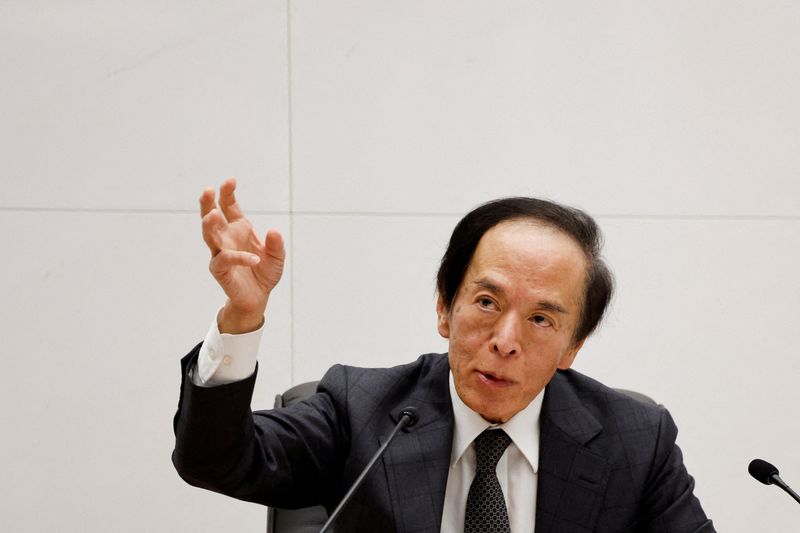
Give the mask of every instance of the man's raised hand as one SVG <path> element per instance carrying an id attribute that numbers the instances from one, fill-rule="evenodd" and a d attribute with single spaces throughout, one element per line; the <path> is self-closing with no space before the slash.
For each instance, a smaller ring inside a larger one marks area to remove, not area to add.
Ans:
<path id="1" fill-rule="evenodd" d="M 261 324 L 270 293 L 281 279 L 285 258 L 283 239 L 277 231 L 269 229 L 263 243 L 249 221 L 244 215 L 234 196 L 236 181 L 231 177 L 220 186 L 219 207 L 215 200 L 215 190 L 210 187 L 205 189 L 200 198 L 200 209 L 203 238 L 211 251 L 210 271 L 229 298 L 218 317 L 218 325 L 221 333 L 243 333 L 257 329 Z"/>

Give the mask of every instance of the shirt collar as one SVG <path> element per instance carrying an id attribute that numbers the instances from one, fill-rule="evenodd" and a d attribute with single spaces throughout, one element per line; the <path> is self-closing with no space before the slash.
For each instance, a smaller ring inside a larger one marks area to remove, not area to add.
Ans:
<path id="1" fill-rule="evenodd" d="M 451 466 L 456 464 L 477 436 L 489 427 L 502 428 L 509 436 L 531 466 L 534 473 L 538 473 L 540 423 L 540 417 L 544 393 L 544 389 L 523 409 L 506 422 L 502 424 L 492 424 L 473 411 L 464 403 L 456 392 L 452 371 L 449 376 L 449 387 L 454 416 L 454 433 L 451 452 Z"/>

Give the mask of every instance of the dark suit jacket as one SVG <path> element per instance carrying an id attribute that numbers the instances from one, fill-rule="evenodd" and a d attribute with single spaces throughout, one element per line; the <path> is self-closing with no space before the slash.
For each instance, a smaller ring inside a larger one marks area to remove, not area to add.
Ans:
<path id="1" fill-rule="evenodd" d="M 328 371 L 320 383 L 317 394 L 303 402 L 280 410 L 251 412 L 249 407 L 255 378 L 213 388 L 196 387 L 187 376 L 187 369 L 193 366 L 199 345 L 182 362 L 184 378 L 175 422 L 176 444 L 172 459 L 179 473 L 188 483 L 245 500 L 283 508 L 295 508 L 321 504 L 332 510 L 392 429 L 400 408 L 414 404 L 421 415 L 416 425 L 401 432 L 337 521 L 337 532 L 439 532 L 451 449 L 453 418 L 448 385 L 448 363 L 445 355 L 425 354 L 413 363 L 388 369 L 364 369 L 337 365 Z M 681 453 L 675 443 L 677 429 L 666 409 L 636 402 L 575 371 L 558 372 L 547 386 L 541 416 L 540 457 L 536 519 L 536 533 L 633 532 L 714 532 L 693 493 L 693 482 L 683 465 Z"/>

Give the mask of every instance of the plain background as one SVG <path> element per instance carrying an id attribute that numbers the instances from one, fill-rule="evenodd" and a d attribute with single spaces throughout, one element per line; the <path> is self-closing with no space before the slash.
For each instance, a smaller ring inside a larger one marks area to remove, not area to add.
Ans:
<path id="1" fill-rule="evenodd" d="M 189 487 L 171 468 L 172 418 L 178 396 L 179 358 L 202 338 L 223 298 L 207 271 L 207 252 L 201 239 L 196 200 L 202 188 L 237 175 L 241 202 L 263 233 L 271 226 L 285 233 L 290 255 L 285 277 L 271 300 L 254 407 L 271 406 L 276 391 L 319 376 L 334 362 L 376 366 L 394 365 L 446 347 L 434 328 L 434 272 L 453 224 L 466 211 L 487 199 L 515 194 L 546 197 L 584 208 L 596 217 L 606 233 L 606 254 L 620 285 L 606 324 L 581 352 L 575 367 L 611 385 L 642 390 L 667 406 L 678 422 L 686 463 L 697 480 L 696 492 L 721 532 L 795 531 L 798 506 L 777 489 L 755 483 L 745 469 L 759 455 L 779 465 L 784 479 L 800 488 L 798 401 L 800 268 L 800 4 L 789 1 L 389 1 L 0 1 L 0 300 L 0 328 L 3 350 L 0 402 L 2 477 L 0 508 L 4 531 L 262 531 L 266 509 Z"/>

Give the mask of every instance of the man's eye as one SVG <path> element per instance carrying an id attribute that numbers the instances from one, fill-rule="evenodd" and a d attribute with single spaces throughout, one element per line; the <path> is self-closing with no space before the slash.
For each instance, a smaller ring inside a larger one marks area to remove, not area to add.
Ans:
<path id="1" fill-rule="evenodd" d="M 479 305 L 480 305 L 485 308 L 494 308 L 494 301 L 489 298 L 483 297 L 478 300 Z"/>
<path id="2" fill-rule="evenodd" d="M 542 315 L 534 315 L 531 319 L 536 325 L 542 326 L 544 327 L 552 325 L 550 321 L 546 316 Z"/>

